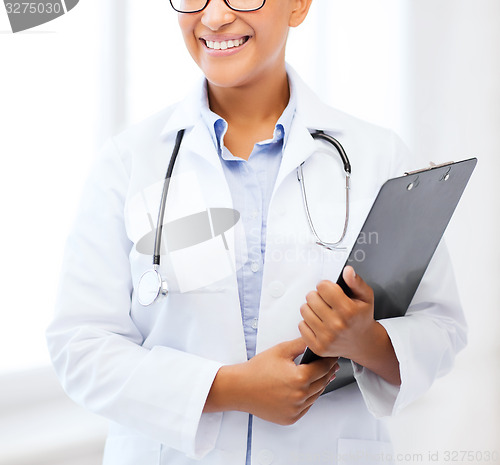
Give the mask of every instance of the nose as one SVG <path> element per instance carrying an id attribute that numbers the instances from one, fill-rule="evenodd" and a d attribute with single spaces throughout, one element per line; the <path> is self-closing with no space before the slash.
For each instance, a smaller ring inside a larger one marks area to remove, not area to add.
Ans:
<path id="1" fill-rule="evenodd" d="M 233 22 L 236 17 L 233 10 L 228 7 L 224 0 L 210 0 L 208 4 L 205 9 L 201 12 L 202 16 L 201 20 L 202 24 L 214 31 L 218 30 L 224 26 Z"/>

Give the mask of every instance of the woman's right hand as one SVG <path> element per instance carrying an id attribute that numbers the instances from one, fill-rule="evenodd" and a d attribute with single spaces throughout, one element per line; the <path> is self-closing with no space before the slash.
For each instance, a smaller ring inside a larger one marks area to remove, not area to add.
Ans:
<path id="1" fill-rule="evenodd" d="M 312 405 L 320 395 L 338 370 L 337 358 L 323 358 L 309 364 L 299 365 L 294 364 L 294 359 L 304 352 L 306 346 L 301 337 L 277 345 L 257 355 L 247 362 L 235 365 L 222 366 L 217 374 L 206 402 L 204 412 L 211 412 L 235 410 L 250 413 L 265 420 L 282 425 L 291 425 L 304 416 Z"/>

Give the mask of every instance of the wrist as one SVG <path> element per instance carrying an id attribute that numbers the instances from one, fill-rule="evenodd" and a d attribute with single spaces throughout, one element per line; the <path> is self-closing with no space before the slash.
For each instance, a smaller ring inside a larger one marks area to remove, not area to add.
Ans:
<path id="1" fill-rule="evenodd" d="M 245 363 L 239 364 L 225 365 L 220 368 L 215 377 L 205 403 L 204 413 L 208 413 L 239 410 L 244 409 L 244 392 L 242 388 L 245 384 L 244 367 Z"/>
<path id="2" fill-rule="evenodd" d="M 359 349 L 353 357 L 349 357 L 350 359 L 380 376 L 392 384 L 397 385 L 401 384 L 399 368 L 399 362 L 397 358 L 391 341 L 384 327 L 374 319 L 372 324 L 368 329 L 359 345 Z"/>
<path id="3" fill-rule="evenodd" d="M 344 356 L 359 364 L 365 366 L 372 358 L 377 356 L 375 348 L 379 345 L 382 337 L 380 333 L 379 323 L 374 318 L 362 333 L 358 334 L 356 343 L 352 345 L 352 351 Z"/>

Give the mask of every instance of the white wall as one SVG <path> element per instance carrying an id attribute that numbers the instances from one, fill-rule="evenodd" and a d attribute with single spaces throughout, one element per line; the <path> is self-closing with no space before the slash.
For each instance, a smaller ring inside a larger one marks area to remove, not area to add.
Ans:
<path id="1" fill-rule="evenodd" d="M 500 224 L 500 186 L 496 178 L 500 167 L 500 2 L 493 0 L 405 0 L 408 47 L 405 51 L 407 71 L 407 87 L 404 134 L 411 148 L 426 160 L 443 161 L 478 157 L 477 168 L 448 230 L 447 239 L 452 256 L 461 295 L 470 328 L 469 345 L 459 357 L 454 371 L 436 384 L 422 400 L 409 408 L 402 417 L 394 421 L 394 433 L 403 451 L 440 451 L 440 460 L 444 462 L 444 451 L 475 451 L 500 450 L 500 343 L 498 337 L 500 326 L 499 302 L 500 250 L 497 234 Z"/>
<path id="2" fill-rule="evenodd" d="M 98 22 L 112 17 L 104 17 L 100 0 L 82 0 L 72 11 L 54 21 L 21 33 L 11 34 L 3 2 L 0 6 L 0 207 L 2 222 L 0 230 L 1 257 L 0 284 L 2 322 L 0 326 L 0 465 L 97 465 L 100 461 L 107 425 L 104 421 L 78 407 L 65 397 L 49 365 L 44 330 L 52 316 L 63 249 L 83 184 L 98 145 L 97 128 L 103 112 L 99 106 L 101 79 L 97 74 L 102 42 L 101 31 L 107 30 L 107 25 L 99 29 Z M 110 58 L 102 55 L 104 63 Z"/>

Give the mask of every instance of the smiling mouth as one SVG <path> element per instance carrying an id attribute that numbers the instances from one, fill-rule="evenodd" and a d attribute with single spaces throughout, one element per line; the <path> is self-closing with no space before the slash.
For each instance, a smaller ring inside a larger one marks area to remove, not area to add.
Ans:
<path id="1" fill-rule="evenodd" d="M 239 47 L 244 44 L 249 40 L 250 36 L 246 36 L 239 39 L 235 39 L 222 41 L 213 41 L 209 40 L 201 39 L 205 44 L 207 48 L 214 50 L 223 50 L 235 48 Z"/>

